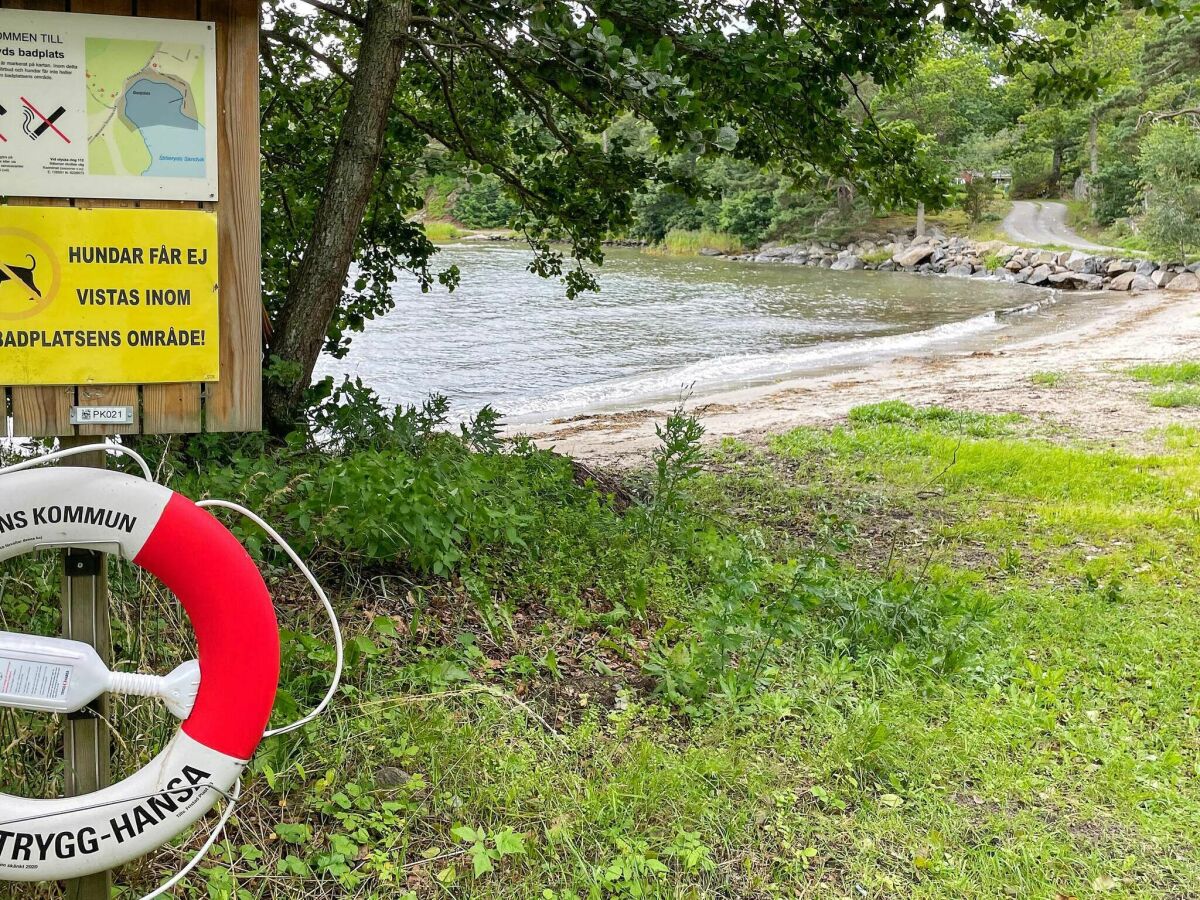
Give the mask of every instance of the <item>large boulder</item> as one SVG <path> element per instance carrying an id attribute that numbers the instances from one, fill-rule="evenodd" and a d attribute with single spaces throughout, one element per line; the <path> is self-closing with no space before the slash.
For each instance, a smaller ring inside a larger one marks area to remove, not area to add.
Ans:
<path id="1" fill-rule="evenodd" d="M 1101 276 L 1069 271 L 1049 275 L 1048 281 L 1051 285 L 1065 289 L 1097 290 L 1102 287 L 1103 281 Z"/>
<path id="2" fill-rule="evenodd" d="M 862 259 L 857 256 L 850 255 L 841 257 L 834 261 L 830 267 L 833 270 L 842 271 L 862 269 L 864 266 Z"/>
<path id="3" fill-rule="evenodd" d="M 1171 291 L 1186 292 L 1193 292 L 1200 291 L 1200 275 L 1190 272 L 1186 272 L 1175 277 L 1169 284 L 1167 289 Z"/>
<path id="4" fill-rule="evenodd" d="M 1111 276 L 1118 276 L 1127 273 L 1133 272 L 1135 268 L 1133 261 L 1125 259 L 1119 259 L 1110 261 L 1106 268 L 1107 274 Z"/>
<path id="5" fill-rule="evenodd" d="M 1156 287 L 1161 288 L 1167 287 L 1176 277 L 1175 273 L 1167 269 L 1163 268 L 1155 271 L 1149 276 L 1151 281 L 1153 281 Z"/>
<path id="6" fill-rule="evenodd" d="M 1027 283 L 1031 285 L 1041 285 L 1046 283 L 1053 273 L 1051 266 L 1047 264 L 1040 264 L 1033 268 L 1028 277 Z"/>
<path id="7" fill-rule="evenodd" d="M 952 266 L 947 269 L 945 274 L 949 276 L 960 277 L 970 277 L 974 272 L 974 267 L 969 264 L 961 263 L 956 265 Z"/>
<path id="8" fill-rule="evenodd" d="M 1158 267 L 1156 263 L 1148 261 L 1141 261 L 1136 267 L 1137 274 L 1148 277 L 1152 275 Z"/>
<path id="9" fill-rule="evenodd" d="M 1069 253 L 1065 262 L 1059 262 L 1066 267 L 1075 272 L 1084 272 L 1091 257 L 1087 254 L 1077 250 Z"/>
<path id="10" fill-rule="evenodd" d="M 1108 286 L 1108 290 L 1121 291 L 1149 291 L 1157 289 L 1154 283 L 1147 277 L 1131 271 L 1120 274 L 1113 278 Z"/>
<path id="11" fill-rule="evenodd" d="M 897 265 L 905 268 L 917 266 L 926 261 L 932 254 L 935 248 L 928 243 L 912 245 L 905 250 L 894 254 L 892 258 Z"/>
<path id="12" fill-rule="evenodd" d="M 1052 251 L 1043 250 L 1036 253 L 1032 259 L 1033 266 L 1052 265 L 1057 264 L 1058 254 Z"/>

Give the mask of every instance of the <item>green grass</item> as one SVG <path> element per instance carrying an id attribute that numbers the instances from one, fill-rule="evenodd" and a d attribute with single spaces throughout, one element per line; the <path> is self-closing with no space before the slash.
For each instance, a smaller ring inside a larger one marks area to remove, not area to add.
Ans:
<path id="1" fill-rule="evenodd" d="M 488 899 L 761 898 L 1173 898 L 1200 895 L 1200 797 L 1194 787 L 1200 764 L 1200 649 L 1195 574 L 1200 564 L 1200 429 L 1167 425 L 1154 455 L 1036 439 L 1024 418 L 893 402 L 855 409 L 841 427 L 791 430 L 760 449 L 731 439 L 698 459 L 678 451 L 623 483 L 640 501 L 628 507 L 546 452 L 471 453 L 449 436 L 431 438 L 414 455 L 385 444 L 328 459 L 298 449 L 179 463 L 178 488 L 238 496 L 266 509 L 320 566 L 346 621 L 351 650 L 347 684 L 329 718 L 300 735 L 268 742 L 250 767 L 245 804 L 213 860 L 180 897 L 409 899 L 438 896 Z M 319 698 L 330 655 L 321 625 L 281 567 L 269 569 L 287 632 L 284 715 Z M 50 604 L 58 586 L 51 563 L 4 576 L 2 620 L 54 627 L 29 611 Z M 177 861 L 173 855 L 123 870 L 119 882 L 146 890 Z M 140 591 L 119 566 L 115 583 L 122 604 Z M 8 789 L 20 754 L 10 750 L 0 789 Z"/>
<path id="2" fill-rule="evenodd" d="M 1181 361 L 1164 364 L 1145 364 L 1134 367 L 1129 370 L 1130 376 L 1139 381 L 1146 382 L 1155 386 L 1162 386 L 1176 384 L 1200 384 L 1200 362 Z"/>
<path id="3" fill-rule="evenodd" d="M 926 218 L 926 230 L 937 229 L 950 236 L 961 236 L 984 242 L 994 240 L 1006 240 L 1001 224 L 1011 207 L 1011 201 L 997 198 L 990 206 L 984 220 L 972 224 L 965 212 L 957 208 L 949 208 L 936 213 L 927 213 Z M 916 226 L 916 214 L 892 213 L 873 220 L 869 226 L 871 230 L 894 231 L 914 230 Z"/>
<path id="4" fill-rule="evenodd" d="M 669 232 L 661 243 L 650 248 L 647 252 L 665 255 L 688 256 L 698 255 L 701 250 L 711 250 L 723 253 L 736 253 L 745 249 L 738 238 L 728 233 L 712 231 L 708 229 L 696 230 L 680 230 L 676 229 Z"/>
<path id="5" fill-rule="evenodd" d="M 1151 406 L 1165 408 L 1200 407 L 1200 362 L 1180 361 L 1166 364 L 1146 364 L 1131 368 L 1128 372 L 1134 379 L 1163 389 L 1149 392 L 1148 399 Z"/>
<path id="6" fill-rule="evenodd" d="M 469 232 L 464 231 L 452 223 L 440 221 L 426 221 L 422 225 L 429 240 L 435 243 L 443 243 L 452 242 L 459 239 Z"/>
<path id="7" fill-rule="evenodd" d="M 1149 255 L 1149 249 L 1142 238 L 1130 232 L 1127 226 L 1115 223 L 1108 226 L 1101 225 L 1093 219 L 1090 201 L 1069 199 L 1064 201 L 1067 207 L 1067 224 L 1084 238 L 1104 246 L 1124 250 L 1129 256 L 1141 258 Z"/>
<path id="8" fill-rule="evenodd" d="M 1200 407 L 1200 387 L 1189 386 L 1187 387 L 1175 387 L 1150 393 L 1149 398 L 1150 405 L 1154 407 L 1165 408 Z"/>
<path id="9" fill-rule="evenodd" d="M 1033 373 L 1030 377 L 1031 383 L 1038 386 L 1049 387 L 1055 387 L 1063 383 L 1066 377 L 1063 373 L 1055 371 L 1041 371 Z"/>

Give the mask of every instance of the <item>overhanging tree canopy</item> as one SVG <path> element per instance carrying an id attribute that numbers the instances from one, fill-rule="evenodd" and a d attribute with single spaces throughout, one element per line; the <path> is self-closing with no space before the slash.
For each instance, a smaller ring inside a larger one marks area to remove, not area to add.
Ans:
<path id="1" fill-rule="evenodd" d="M 278 432 L 292 427 L 321 349 L 345 353 L 348 334 L 390 307 L 389 286 L 397 271 L 407 270 L 424 285 L 455 282 L 458 273 L 431 269 L 434 249 L 408 214 L 422 205 L 415 177 L 431 153 L 445 166 L 473 176 L 494 172 L 521 206 L 516 224 L 533 246 L 531 269 L 547 277 L 562 277 L 569 293 L 595 286 L 585 263 L 600 263 L 602 238 L 628 223 L 634 195 L 652 181 L 672 179 L 669 168 L 631 150 L 621 137 L 598 139 L 618 119 L 629 115 L 652 125 L 662 151 L 730 155 L 759 164 L 774 164 L 796 179 L 842 177 L 880 204 L 941 200 L 943 186 L 926 161 L 928 149 L 912 123 L 876 121 L 862 97 L 863 85 L 892 86 L 912 72 L 935 17 L 946 31 L 1002 47 L 1009 71 L 1036 61 L 1039 84 L 1082 96 L 1096 83 L 1087 67 L 1055 68 L 1054 60 L 1069 57 L 1071 28 L 1056 39 L 1022 28 L 1018 9 L 994 2 L 873 0 L 698 2 L 687 0 L 493 0 L 308 0 L 267 5 L 263 35 L 264 259 L 271 333 L 267 391 L 268 423 Z M 1107 0 L 1036 0 L 1027 10 L 1088 28 L 1115 5 Z M 566 240 L 566 252 L 551 247 L 551 238 Z"/>

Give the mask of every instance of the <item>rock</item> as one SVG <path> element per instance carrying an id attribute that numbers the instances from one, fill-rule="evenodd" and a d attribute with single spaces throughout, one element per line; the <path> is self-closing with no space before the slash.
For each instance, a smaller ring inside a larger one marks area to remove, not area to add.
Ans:
<path id="1" fill-rule="evenodd" d="M 1176 277 L 1169 283 L 1168 290 L 1182 292 L 1191 292 L 1200 291 L 1200 275 L 1191 272 L 1187 272 Z"/>
<path id="2" fill-rule="evenodd" d="M 1119 291 L 1142 291 L 1155 290 L 1155 284 L 1147 277 L 1132 271 L 1115 276 L 1108 286 L 1108 290 Z"/>
<path id="3" fill-rule="evenodd" d="M 1130 273 L 1134 270 L 1134 265 L 1132 261 L 1128 260 L 1113 260 L 1107 265 L 1106 270 L 1107 274 L 1114 276 Z"/>
<path id="4" fill-rule="evenodd" d="M 876 267 L 878 271 L 888 271 L 886 272 L 894 271 L 897 267 L 893 261 L 887 260 Z"/>
<path id="5" fill-rule="evenodd" d="M 905 268 L 918 266 L 931 256 L 935 248 L 926 243 L 922 244 L 916 244 L 901 252 L 894 254 L 892 258 L 897 265 Z"/>
<path id="6" fill-rule="evenodd" d="M 930 261 L 936 264 L 942 261 L 948 257 L 948 253 L 944 250 L 940 248 L 934 250 L 930 257 Z"/>
<path id="7" fill-rule="evenodd" d="M 1187 266 L 1187 271 L 1193 273 L 1200 273 L 1200 262 L 1196 262 Z"/>
<path id="8" fill-rule="evenodd" d="M 411 776 L 407 771 L 396 767 L 381 767 L 374 774 L 373 779 L 375 786 L 379 788 L 394 788 L 403 786 L 409 783 Z"/>
<path id="9" fill-rule="evenodd" d="M 704 247 L 699 248 L 699 255 L 703 257 L 718 257 L 726 255 L 723 251 L 714 248 Z"/>
<path id="10" fill-rule="evenodd" d="M 1028 279 L 1031 270 L 1021 270 L 1011 275 L 1010 280 L 1014 283 L 1026 283 Z"/>
<path id="11" fill-rule="evenodd" d="M 1023 259 L 1017 257 L 1013 257 L 1005 264 L 1004 268 L 1012 272 L 1018 272 L 1027 267 L 1026 266 Z"/>
<path id="12" fill-rule="evenodd" d="M 949 276 L 958 277 L 968 277 L 973 274 L 974 268 L 968 264 L 958 264 L 948 268 L 945 274 Z"/>
<path id="13" fill-rule="evenodd" d="M 1101 288 L 1103 283 L 1100 276 L 1092 275 L 1070 271 L 1066 271 L 1050 275 L 1048 280 L 1051 285 L 1062 288 L 1072 288 L 1090 290 L 1097 290 Z"/>
<path id="14" fill-rule="evenodd" d="M 1147 261 L 1142 261 L 1137 265 L 1135 270 L 1137 274 L 1148 277 L 1152 275 L 1157 268 L 1155 263 Z"/>
<path id="15" fill-rule="evenodd" d="M 1176 278 L 1175 274 L 1167 269 L 1157 269 L 1154 273 L 1150 275 L 1150 280 L 1159 288 L 1163 288 L 1170 284 Z"/>
<path id="16" fill-rule="evenodd" d="M 833 270 L 842 271 L 864 269 L 864 262 L 857 256 L 851 255 L 849 256 L 840 257 L 829 266 Z"/>
<path id="17" fill-rule="evenodd" d="M 1054 272 L 1048 264 L 1041 264 L 1033 268 L 1028 277 L 1027 283 L 1033 285 L 1038 285 L 1045 284 Z"/>
<path id="18" fill-rule="evenodd" d="M 1032 259 L 1032 263 L 1035 267 L 1045 265 L 1053 265 L 1057 263 L 1058 254 L 1051 251 L 1047 251 L 1043 250 L 1036 253 Z"/>
<path id="19" fill-rule="evenodd" d="M 1074 272 L 1084 272 L 1087 264 L 1091 257 L 1087 254 L 1077 250 L 1069 253 L 1065 261 L 1059 263 Z"/>

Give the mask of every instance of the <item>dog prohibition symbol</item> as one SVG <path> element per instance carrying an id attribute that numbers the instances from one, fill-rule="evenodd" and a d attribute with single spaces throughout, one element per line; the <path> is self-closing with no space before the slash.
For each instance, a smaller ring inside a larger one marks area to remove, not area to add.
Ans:
<path id="1" fill-rule="evenodd" d="M 40 299 L 42 295 L 36 284 L 34 274 L 37 267 L 37 262 L 33 254 L 26 254 L 30 266 L 19 266 L 8 263 L 0 263 L 0 286 L 9 281 L 17 281 L 25 285 L 35 296 L 29 299 Z"/>

